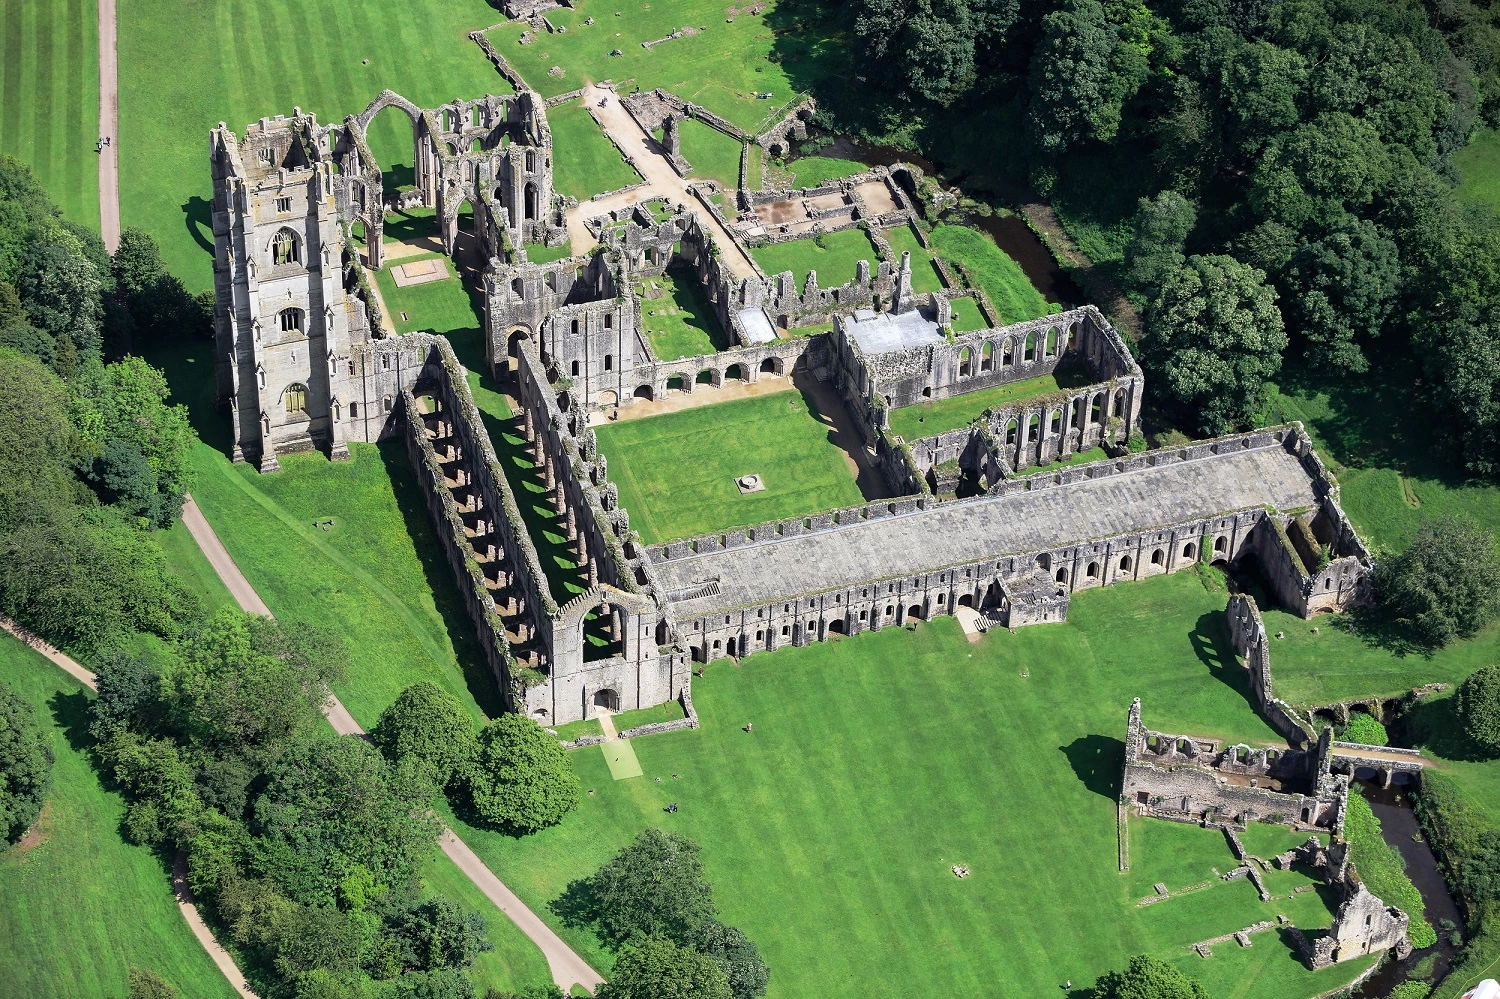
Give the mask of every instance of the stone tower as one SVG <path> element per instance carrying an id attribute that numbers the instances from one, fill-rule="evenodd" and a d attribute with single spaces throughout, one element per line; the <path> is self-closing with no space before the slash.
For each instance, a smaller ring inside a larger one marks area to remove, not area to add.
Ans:
<path id="1" fill-rule="evenodd" d="M 248 127 L 243 143 L 222 122 L 210 133 L 214 190 L 216 371 L 219 400 L 230 409 L 233 431 L 232 459 L 256 461 L 263 472 L 279 469 L 278 453 L 318 448 L 335 458 L 348 456 L 343 426 L 351 345 L 370 339 L 364 304 L 344 289 L 344 245 L 334 187 L 335 169 L 329 157 L 327 130 L 299 111 L 293 118 L 262 119 Z"/>
<path id="2" fill-rule="evenodd" d="M 892 311 L 898 314 L 909 312 L 917 306 L 913 291 L 911 261 L 911 251 L 902 251 L 900 270 L 897 275 L 893 292 Z"/>

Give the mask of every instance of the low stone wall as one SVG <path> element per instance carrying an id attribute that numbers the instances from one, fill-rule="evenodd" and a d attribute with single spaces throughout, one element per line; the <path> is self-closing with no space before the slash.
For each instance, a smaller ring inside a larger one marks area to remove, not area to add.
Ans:
<path id="1" fill-rule="evenodd" d="M 685 684 L 678 699 L 687 714 L 684 718 L 670 721 L 653 723 L 634 727 L 620 733 L 619 737 L 623 739 L 638 738 L 644 736 L 687 729 L 698 729 L 700 725 L 699 719 L 693 706 L 689 687 Z"/>
<path id="2" fill-rule="evenodd" d="M 1264 717 L 1292 744 L 1305 747 L 1317 740 L 1312 725 L 1294 708 L 1275 696 L 1272 683 L 1268 637 L 1257 605 L 1253 596 L 1237 593 L 1230 596 L 1225 612 L 1231 643 L 1237 655 L 1243 658 L 1250 673 L 1251 696 Z"/>
<path id="3" fill-rule="evenodd" d="M 500 74 L 515 88 L 518 93 L 527 91 L 531 89 L 524 79 L 493 46 L 483 31 L 473 31 L 467 36 L 479 45 L 485 56 L 495 67 Z"/>

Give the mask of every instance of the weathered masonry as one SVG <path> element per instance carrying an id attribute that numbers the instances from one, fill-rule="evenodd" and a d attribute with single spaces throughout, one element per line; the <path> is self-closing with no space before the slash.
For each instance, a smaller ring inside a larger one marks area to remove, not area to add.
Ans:
<path id="1" fill-rule="evenodd" d="M 396 199 L 400 207 L 419 205 L 435 210 L 445 250 L 454 251 L 460 204 L 472 203 L 482 252 L 491 257 L 525 241 L 558 243 L 567 236 L 551 185 L 551 139 L 542 99 L 533 92 L 456 102 L 428 111 L 387 90 L 359 115 L 329 126 L 297 108 L 293 117 L 264 118 L 248 127 L 242 142 L 222 121 L 211 133 L 210 150 L 214 188 L 216 373 L 219 399 L 232 415 L 234 460 L 257 461 L 264 472 L 278 468 L 277 453 L 316 448 L 341 458 L 350 439 L 370 439 L 366 419 L 382 422 L 394 406 L 394 395 L 384 390 L 372 398 L 357 348 L 382 336 L 361 261 L 351 242 L 354 225 L 363 226 L 370 266 L 380 267 L 386 198 L 382 191 L 382 173 L 366 142 L 366 130 L 375 116 L 390 108 L 410 118 L 413 130 L 415 187 Z"/>
<path id="2" fill-rule="evenodd" d="M 916 496 L 652 546 L 648 552 L 683 637 L 697 659 L 736 655 L 931 618 L 965 605 L 996 616 L 1010 626 L 1060 620 L 1070 591 L 1171 572 L 1196 564 L 1252 557 L 1260 564 L 1283 565 L 1284 520 L 1312 512 L 1344 525 L 1335 490 L 1299 426 L 1292 425 L 999 482 L 989 494 L 947 503 Z M 1299 574 L 1295 588 L 1305 611 L 1341 608 L 1364 592 L 1353 580 L 1369 569 L 1362 549 L 1348 556 L 1359 569 L 1330 562 L 1317 575 Z"/>

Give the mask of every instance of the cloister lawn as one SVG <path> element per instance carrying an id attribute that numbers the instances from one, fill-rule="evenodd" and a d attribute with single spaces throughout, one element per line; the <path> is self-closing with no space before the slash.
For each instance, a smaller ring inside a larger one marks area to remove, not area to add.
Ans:
<path id="1" fill-rule="evenodd" d="M 494 23 L 498 15 L 484 0 L 425 0 L 372 6 L 347 0 L 328 0 L 312 5 L 294 0 L 226 0 L 211 4 L 185 4 L 163 0 L 120 0 L 119 23 L 121 197 L 123 224 L 143 227 L 160 242 L 167 267 L 194 291 L 211 286 L 212 244 L 209 209 L 212 188 L 208 160 L 208 131 L 222 119 L 242 135 L 246 123 L 301 107 L 326 123 L 361 110 L 386 87 L 428 108 L 454 98 L 511 92 L 466 32 Z M 394 109 L 378 116 L 372 127 L 372 149 L 384 168 L 412 163 L 411 129 L 403 114 Z M 85 112 L 94 114 L 96 85 L 78 83 Z"/>
<path id="2" fill-rule="evenodd" d="M 943 289 L 942 280 L 933 263 L 931 251 L 923 247 L 910 227 L 903 225 L 886 230 L 885 235 L 895 254 L 895 260 L 898 265 L 902 251 L 909 251 L 912 255 L 913 290 L 918 296 Z"/>
<path id="3" fill-rule="evenodd" d="M 637 183 L 641 178 L 625 160 L 581 102 L 575 101 L 547 111 L 547 116 L 554 143 L 554 187 L 560 193 L 571 196 L 581 201 L 587 201 L 595 194 L 617 190 Z M 533 262 L 542 262 L 533 256 Z"/>
<path id="4" fill-rule="evenodd" d="M 490 41 L 536 90 L 548 97 L 577 89 L 589 81 L 613 80 L 622 94 L 661 87 L 702 106 L 753 133 L 768 124 L 796 94 L 829 75 L 844 72 L 848 65 L 847 46 L 833 36 L 835 19 L 814 3 L 780 0 L 761 16 L 741 12 L 732 23 L 726 23 L 726 5 L 718 0 L 675 0 L 669 3 L 614 3 L 603 0 L 577 0 L 573 7 L 547 11 L 548 20 L 567 31 L 541 35 L 528 45 L 518 44 L 527 25 L 512 21 L 489 33 Z M 686 26 L 699 31 L 646 50 L 640 43 L 663 38 Z M 562 67 L 564 76 L 550 76 L 552 66 Z M 771 93 L 770 99 L 757 99 L 756 93 Z"/>
<path id="5" fill-rule="evenodd" d="M 857 504 L 863 499 L 845 454 L 828 439 L 831 431 L 808 397 L 795 391 L 786 391 L 597 427 L 599 444 L 608 459 L 611 479 L 618 485 L 621 504 L 630 512 L 631 524 L 650 543 Z M 741 495 L 734 479 L 747 474 L 760 474 L 765 490 Z"/>
<path id="6" fill-rule="evenodd" d="M 693 118 L 680 121 L 680 154 L 692 164 L 692 177 L 717 180 L 724 189 L 739 188 L 741 144 L 722 132 Z"/>
<path id="7" fill-rule="evenodd" d="M 890 415 L 890 430 L 912 441 L 965 426 L 987 410 L 1029 398 L 1055 392 L 1074 383 L 1066 374 L 1060 379 L 1054 372 L 1040 377 L 1003 384 L 992 388 L 893 410 Z"/>
<path id="8" fill-rule="evenodd" d="M 641 297 L 642 319 L 653 350 L 659 359 L 666 361 L 687 357 L 713 354 L 730 346 L 719 325 L 711 303 L 691 270 L 673 268 L 660 277 L 647 280 L 658 287 L 662 295 L 653 298 Z"/>
<path id="9" fill-rule="evenodd" d="M 0 994 L 85 999 L 124 995 L 129 965 L 151 968 L 190 996 L 234 998 L 235 993 L 191 933 L 177 907 L 163 862 L 150 849 L 126 844 L 118 832 L 126 808 L 120 796 L 104 789 L 88 757 L 87 706 L 92 695 L 52 664 L 8 635 L 0 635 L 0 678 L 36 707 L 56 757 L 38 844 L 0 854 Z"/>
<path id="10" fill-rule="evenodd" d="M 819 186 L 825 182 L 840 179 L 864 172 L 869 169 L 867 165 L 854 161 L 822 156 L 807 156 L 789 162 L 785 166 L 795 174 L 795 186 L 799 188 Z"/>
<path id="11" fill-rule="evenodd" d="M 98 164 L 94 146 L 99 136 L 98 121 L 97 0 L 15 0 L 0 5 L 0 125 L 0 154 L 14 155 L 32 166 L 40 182 L 70 220 L 97 230 L 100 224 L 98 201 Z"/>
<path id="12" fill-rule="evenodd" d="M 1303 927 L 1324 926 L 1331 917 L 1316 892 L 1286 898 L 1299 874 L 1273 884 L 1274 901 L 1262 904 L 1246 882 L 1223 883 L 1140 910 L 1134 904 L 1157 879 L 1184 888 L 1234 864 L 1221 833 L 1157 822 L 1132 822 L 1130 874 L 1117 871 L 1116 801 L 1129 699 L 1140 695 L 1151 726 L 1269 745 L 1279 740 L 1246 701 L 1244 670 L 1232 662 L 1222 622 L 1225 594 L 1184 573 L 1078 594 L 1065 624 L 989 634 L 971 645 L 951 617 L 922 625 L 710 664 L 693 689 L 702 730 L 646 737 L 634 743 L 645 778 L 613 782 L 597 747 L 569 755 L 590 795 L 557 827 L 520 839 L 462 828 L 461 834 L 514 890 L 606 975 L 612 958 L 589 932 L 564 925 L 548 905 L 649 824 L 676 830 L 697 841 L 724 918 L 755 939 L 772 970 L 770 997 L 1044 996 L 1071 979 L 1076 989 L 1142 951 L 1177 962 L 1223 994 L 1263 999 L 1316 994 L 1354 976 L 1358 963 L 1310 975 L 1277 933 L 1258 935 L 1248 957 L 1222 946 L 1208 962 L 1186 952 L 1187 944 L 1285 913 Z M 970 866 L 970 878 L 954 878 L 954 864 Z"/>
<path id="13" fill-rule="evenodd" d="M 869 261 L 872 275 L 879 266 L 880 258 L 865 232 L 855 227 L 823 236 L 823 247 L 813 237 L 777 244 L 770 244 L 753 249 L 751 254 L 769 276 L 788 270 L 793 272 L 797 290 L 802 292 L 809 270 L 817 270 L 819 287 L 826 288 L 835 287 L 855 279 L 858 260 Z"/>

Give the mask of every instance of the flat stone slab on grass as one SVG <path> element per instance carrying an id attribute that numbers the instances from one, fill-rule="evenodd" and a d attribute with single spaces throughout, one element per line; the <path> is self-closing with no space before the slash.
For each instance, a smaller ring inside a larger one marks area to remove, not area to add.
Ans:
<path id="1" fill-rule="evenodd" d="M 765 483 L 758 474 L 748 474 L 736 478 L 736 483 L 737 487 L 742 494 L 764 491 L 766 487 Z"/>
<path id="2" fill-rule="evenodd" d="M 445 261 L 441 258 L 429 258 L 429 259 L 400 264 L 392 267 L 392 277 L 397 287 L 403 287 L 445 280 L 451 276 Z"/>

